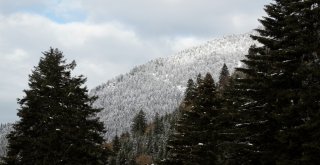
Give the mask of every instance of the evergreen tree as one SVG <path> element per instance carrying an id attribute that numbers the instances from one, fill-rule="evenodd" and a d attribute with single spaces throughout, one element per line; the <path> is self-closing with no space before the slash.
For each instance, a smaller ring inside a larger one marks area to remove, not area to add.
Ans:
<path id="1" fill-rule="evenodd" d="M 243 153 L 247 153 L 248 150 L 250 150 L 250 146 L 243 139 L 241 135 L 245 134 L 245 129 L 242 128 L 244 121 L 245 117 L 238 111 L 240 106 L 243 104 L 240 104 L 244 102 L 248 99 L 240 96 L 238 90 L 235 90 L 236 87 L 235 80 L 236 79 L 240 78 L 236 71 L 230 79 L 227 86 L 225 86 L 222 93 L 220 93 L 221 96 L 219 100 L 221 103 L 221 108 L 219 108 L 219 113 L 214 122 L 218 125 L 214 128 L 218 131 L 217 153 L 216 151 L 217 159 L 217 164 L 249 164 L 246 159 L 244 160 L 242 159 Z M 239 116 L 242 115 L 242 117 Z"/>
<path id="2" fill-rule="evenodd" d="M 123 165 L 127 164 L 128 159 L 127 158 L 127 153 L 126 155 L 125 151 L 120 151 L 117 157 L 118 163 L 116 164 Z"/>
<path id="3" fill-rule="evenodd" d="M 201 81 L 203 80 L 202 77 L 203 76 L 199 73 L 197 76 L 196 81 L 197 86 L 198 85 L 202 83 Z"/>
<path id="4" fill-rule="evenodd" d="M 247 67 L 236 69 L 246 74 L 246 78 L 237 80 L 236 83 L 236 89 L 239 97 L 245 97 L 238 109 L 241 114 L 240 124 L 243 130 L 239 137 L 242 137 L 242 143 L 247 145 L 246 150 L 241 151 L 243 159 L 251 163 L 258 164 L 291 164 L 308 162 L 309 163 L 319 158 L 312 156 L 320 152 L 316 147 L 308 148 L 304 139 L 311 140 L 314 145 L 319 146 L 317 141 L 314 136 L 307 133 L 309 128 L 315 128 L 316 122 L 318 118 L 319 101 L 318 92 L 310 93 L 311 89 L 316 91 L 319 87 L 317 82 L 319 78 L 318 70 L 319 62 L 318 56 L 319 52 L 319 1 L 311 0 L 306 1 L 294 0 L 290 1 L 284 0 L 276 0 L 274 3 L 266 6 L 265 10 L 268 16 L 260 20 L 264 28 L 258 29 L 259 35 L 251 37 L 259 42 L 264 46 L 258 47 L 253 46 L 250 50 L 244 62 Z M 311 122 L 313 126 L 309 125 Z M 307 153 L 311 155 L 306 156 Z"/>
<path id="5" fill-rule="evenodd" d="M 218 115 L 218 110 L 219 104 L 216 97 L 216 90 L 215 83 L 211 75 L 212 74 L 207 73 L 203 80 L 198 85 L 197 92 L 197 96 L 195 99 L 192 111 L 196 113 L 198 117 L 196 121 L 196 125 L 195 134 L 197 134 L 197 138 L 194 139 L 195 143 L 193 149 L 191 153 L 195 155 L 195 159 L 198 164 L 215 164 L 217 158 L 215 154 L 218 137 L 218 132 L 216 126 L 216 118 Z"/>
<path id="6" fill-rule="evenodd" d="M 141 109 L 135 117 L 134 117 L 132 126 L 131 130 L 134 135 L 143 135 L 145 132 L 145 130 L 147 126 L 145 115 L 144 111 L 142 110 Z"/>
<path id="7" fill-rule="evenodd" d="M 164 132 L 164 127 L 163 123 L 160 118 L 158 113 L 156 113 L 154 120 L 154 134 L 160 134 Z"/>
<path id="8" fill-rule="evenodd" d="M 217 138 L 215 130 L 214 117 L 217 107 L 217 101 L 215 98 L 215 90 L 216 90 L 214 82 L 210 74 L 207 74 L 203 80 L 198 77 L 197 83 L 198 81 L 201 84 L 197 84 L 196 94 L 194 100 L 191 105 L 191 108 L 184 107 L 182 106 L 180 110 L 181 115 L 177 122 L 175 126 L 175 130 L 174 134 L 170 137 L 168 143 L 169 155 L 166 164 L 214 164 L 216 161 L 215 153 L 216 143 Z"/>
<path id="9" fill-rule="evenodd" d="M 168 156 L 166 160 L 161 162 L 161 164 L 178 164 L 176 165 L 188 164 L 189 161 L 191 165 L 193 163 L 188 160 L 192 158 L 190 154 L 193 140 L 191 136 L 195 136 L 193 131 L 196 123 L 194 122 L 197 118 L 197 115 L 195 118 L 194 115 L 196 113 L 191 113 L 191 108 L 194 104 L 189 104 L 187 105 L 180 106 L 179 111 L 178 118 L 175 123 L 171 123 L 174 125 L 174 133 L 169 137 L 168 142 Z M 197 78 L 197 82 L 201 82 L 201 75 L 199 74 Z M 193 90 L 188 88 L 193 88 L 194 85 L 190 86 L 188 85 L 186 92 L 191 90 Z M 197 97 L 197 93 L 195 93 L 194 97 Z"/>
<path id="10" fill-rule="evenodd" d="M 228 68 L 224 62 L 224 64 L 222 68 L 219 76 L 218 89 L 221 90 L 225 88 L 228 84 L 230 78 L 230 74 Z"/>
<path id="11" fill-rule="evenodd" d="M 118 153 L 121 147 L 120 141 L 118 135 L 116 135 L 113 140 L 112 143 L 113 149 L 113 151 L 116 155 Z"/>
<path id="12" fill-rule="evenodd" d="M 74 61 L 71 63 L 67 64 L 62 53 L 57 49 L 50 48 L 40 60 L 39 65 L 34 69 L 29 77 L 29 89 L 24 90 L 25 94 L 23 98 L 18 100 L 20 107 L 18 114 L 21 120 L 14 124 L 14 129 L 8 136 L 9 143 L 7 155 L 3 158 L 4 164 L 16 165 L 21 164 L 27 165 L 54 164 L 105 164 L 107 161 L 107 150 L 102 147 L 104 129 L 103 125 L 95 116 L 100 110 L 91 107 L 92 102 L 97 98 L 89 97 L 87 93 L 87 88 L 83 86 L 86 80 L 83 76 L 72 77 L 71 72 L 76 65 Z"/>
<path id="13" fill-rule="evenodd" d="M 265 84 L 267 83 L 264 72 L 269 68 L 263 63 L 265 56 L 261 55 L 258 55 L 252 50 L 256 47 L 252 46 L 246 60 L 242 60 L 248 66 L 245 68 L 238 68 L 236 69 L 247 75 L 243 78 L 235 79 L 234 91 L 228 92 L 235 96 L 229 95 L 229 100 L 236 103 L 235 105 L 229 105 L 230 111 L 237 110 L 238 112 L 238 120 L 235 126 L 240 130 L 236 132 L 237 135 L 235 140 L 233 146 L 237 146 L 231 154 L 236 162 L 241 162 L 241 164 L 258 164 L 262 163 L 261 161 L 267 160 L 274 161 L 273 156 L 271 151 L 273 146 L 272 146 L 276 141 L 274 136 L 277 125 L 274 120 L 268 120 L 269 118 L 268 113 L 271 109 L 267 103 L 267 99 L 266 95 L 270 93 L 269 89 Z M 260 74 L 256 74 L 257 71 Z"/>
<path id="14" fill-rule="evenodd" d="M 194 100 L 196 92 L 196 87 L 193 80 L 191 79 L 189 79 L 187 83 L 187 87 L 185 92 L 185 96 L 184 100 L 185 104 L 189 104 L 193 101 L 191 100 Z"/>
<path id="15" fill-rule="evenodd" d="M 174 126 L 175 128 L 173 135 L 169 137 L 168 144 L 168 156 L 166 160 L 167 161 L 162 162 L 162 164 L 174 164 L 178 165 L 187 164 L 185 165 L 190 164 L 190 165 L 194 163 L 194 160 L 191 160 L 195 157 L 189 152 L 191 152 L 193 144 L 195 143 L 193 138 L 191 137 L 196 137 L 195 133 L 191 130 L 194 130 L 195 124 L 195 120 L 199 117 L 195 115 L 196 114 L 182 109 L 181 108 L 180 113 L 181 113 L 179 118 Z"/>

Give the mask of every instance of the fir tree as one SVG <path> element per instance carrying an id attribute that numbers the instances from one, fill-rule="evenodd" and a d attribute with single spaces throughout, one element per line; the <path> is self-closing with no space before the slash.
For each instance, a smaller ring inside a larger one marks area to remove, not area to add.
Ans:
<path id="1" fill-rule="evenodd" d="M 317 93 L 311 94 L 310 89 L 317 91 L 318 87 L 317 82 L 319 78 L 318 69 L 319 62 L 318 58 L 319 50 L 319 2 L 314 0 L 306 1 L 295 0 L 291 1 L 281 0 L 276 0 L 275 3 L 266 6 L 265 10 L 268 16 L 260 20 L 263 26 L 261 29 L 257 29 L 260 35 L 251 37 L 264 45 L 260 47 L 252 47 L 244 62 L 247 68 L 240 68 L 237 70 L 246 74 L 246 78 L 242 79 L 236 81 L 236 89 L 240 97 L 245 97 L 239 109 L 241 113 L 241 123 L 238 124 L 244 128 L 241 135 L 243 144 L 247 144 L 247 150 L 240 152 L 244 155 L 241 157 L 251 163 L 270 164 L 292 164 L 296 163 L 300 164 L 307 160 L 310 164 L 311 160 L 318 160 L 313 155 L 319 151 L 314 148 L 310 150 L 304 147 L 306 142 L 301 139 L 310 139 L 316 146 L 317 142 L 308 133 L 309 123 L 317 123 L 318 113 L 314 111 L 319 109 Z M 307 152 L 311 156 L 306 156 Z"/>
<path id="2" fill-rule="evenodd" d="M 217 116 L 219 104 L 216 97 L 216 89 L 214 81 L 211 74 L 207 73 L 204 78 L 198 86 L 197 91 L 197 96 L 195 99 L 192 111 L 196 113 L 198 117 L 196 121 L 196 125 L 195 134 L 197 134 L 197 138 L 194 139 L 195 142 L 193 148 L 192 154 L 194 154 L 195 161 L 199 164 L 214 164 L 216 161 L 216 147 L 218 138 L 217 134 L 216 121 L 215 119 Z"/>
<path id="3" fill-rule="evenodd" d="M 161 162 L 161 164 L 178 164 L 176 165 L 183 164 L 187 164 L 190 162 L 189 164 L 192 164 L 189 160 L 193 158 L 190 154 L 192 148 L 191 148 L 194 142 L 193 141 L 192 136 L 195 136 L 193 131 L 191 131 L 195 129 L 195 122 L 198 117 L 193 115 L 197 114 L 196 113 L 192 113 L 191 108 L 194 104 L 188 104 L 190 105 L 186 105 L 180 106 L 179 111 L 178 118 L 174 124 L 174 133 L 169 137 L 168 142 L 168 156 L 166 160 Z M 199 74 L 197 78 L 197 82 L 203 81 L 199 79 L 201 79 L 201 75 Z M 194 88 L 193 85 L 187 87 L 186 92 L 192 90 L 187 88 Z M 197 93 L 195 93 L 194 97 L 197 97 Z"/>
<path id="4" fill-rule="evenodd" d="M 13 127 L 14 129 L 8 136 L 9 143 L 7 155 L 3 159 L 5 164 L 15 165 L 22 164 L 28 165 L 47 164 L 105 164 L 107 161 L 107 150 L 102 147 L 104 129 L 103 125 L 95 116 L 100 110 L 91 107 L 92 102 L 97 98 L 89 97 L 87 93 L 87 88 L 83 86 L 86 80 L 83 76 L 72 77 L 71 72 L 76 65 L 74 61 L 69 64 L 67 64 L 62 53 L 57 49 L 52 49 L 43 53 L 44 57 L 41 58 L 38 66 L 36 66 L 29 77 L 29 89 L 24 90 L 25 94 L 24 98 L 17 100 L 21 107 L 18 111 L 18 115 L 20 119 Z"/>
<path id="5" fill-rule="evenodd" d="M 134 135 L 143 135 L 145 132 L 145 130 L 147 126 L 145 115 L 144 111 L 142 110 L 141 109 L 135 117 L 134 117 L 132 126 L 131 130 Z"/>
<path id="6" fill-rule="evenodd" d="M 235 79 L 239 79 L 238 73 L 236 71 L 229 80 L 228 85 L 224 87 L 223 91 L 219 100 L 221 102 L 221 106 L 219 109 L 219 113 L 217 117 L 216 115 L 215 122 L 218 125 L 214 128 L 218 131 L 217 153 L 216 151 L 217 159 L 217 164 L 248 164 L 247 160 L 242 159 L 243 154 L 248 152 L 247 151 L 251 148 L 241 136 L 245 134 L 245 129 L 242 128 L 243 124 L 241 123 L 247 124 L 243 122 L 244 116 L 241 117 L 242 114 L 238 111 L 239 107 L 247 100 L 247 98 L 239 96 L 239 91 L 234 89 L 236 88 Z"/>
<path id="7" fill-rule="evenodd" d="M 194 100 L 191 105 L 191 108 L 184 107 L 182 106 L 180 110 L 181 115 L 177 122 L 175 126 L 175 131 L 173 135 L 169 138 L 168 146 L 169 154 L 166 164 L 214 164 L 216 160 L 215 154 L 215 150 L 217 139 L 216 133 L 214 130 L 214 115 L 216 111 L 218 102 L 215 98 L 215 85 L 213 80 L 210 74 L 207 74 L 203 80 L 198 77 L 197 81 L 201 84 L 197 84 L 196 93 Z"/>

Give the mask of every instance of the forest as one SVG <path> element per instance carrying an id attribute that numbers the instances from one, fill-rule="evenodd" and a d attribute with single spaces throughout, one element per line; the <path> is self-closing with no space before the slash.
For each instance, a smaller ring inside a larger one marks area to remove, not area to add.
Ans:
<path id="1" fill-rule="evenodd" d="M 263 27 L 255 29 L 257 33 L 250 36 L 259 44 L 252 44 L 247 54 L 241 61 L 244 65 L 237 67 L 231 74 L 226 64 L 219 68 L 219 77 L 216 83 L 211 73 L 199 74 L 191 79 L 187 80 L 183 98 L 174 111 L 163 115 L 155 112 L 152 120 L 148 120 L 142 106 L 133 116 L 129 130 L 122 131 L 118 134 L 117 130 L 112 139 L 105 139 L 104 135 L 108 132 L 108 127 L 97 116 L 103 109 L 93 103 L 100 98 L 94 95 L 89 95 L 84 75 L 74 76 L 70 73 L 77 67 L 75 61 L 67 63 L 63 53 L 58 49 L 51 48 L 45 52 L 29 77 L 29 88 L 24 90 L 25 96 L 18 100 L 19 105 L 18 114 L 20 120 L 12 125 L 12 129 L 7 136 L 8 142 L 6 154 L 1 159 L 0 164 L 7 165 L 70 164 L 103 165 L 107 164 L 114 165 L 158 164 L 171 165 L 205 165 L 226 164 L 235 165 L 242 164 L 263 165 L 290 164 L 315 165 L 320 163 L 320 62 L 319 58 L 320 52 L 320 9 L 318 0 L 275 0 L 274 3 L 265 6 L 266 16 L 259 20 Z M 173 102 L 178 101 L 177 96 L 172 98 Z"/>

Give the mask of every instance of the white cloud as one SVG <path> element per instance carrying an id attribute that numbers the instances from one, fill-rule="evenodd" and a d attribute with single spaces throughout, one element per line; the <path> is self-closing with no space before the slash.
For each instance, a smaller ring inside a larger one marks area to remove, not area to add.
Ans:
<path id="1" fill-rule="evenodd" d="M 205 42 L 206 41 L 208 41 L 208 38 L 202 38 L 202 39 L 194 37 L 178 37 L 171 39 L 167 39 L 167 43 L 169 47 L 171 47 L 172 52 L 178 52 L 188 48 L 196 46 Z"/>
<path id="2" fill-rule="evenodd" d="M 3 55 L 3 58 L 0 57 L 0 58 L 2 61 L 11 62 L 21 62 L 27 58 L 28 56 L 28 55 L 24 50 L 20 49 L 16 49 L 11 53 Z"/>
<path id="3" fill-rule="evenodd" d="M 124 27 L 118 24 L 114 23 L 95 24 L 83 23 L 70 23 L 66 24 L 57 24 L 51 27 L 54 31 L 58 41 L 57 42 L 67 47 L 78 46 L 83 46 L 87 44 L 92 41 L 95 41 L 101 39 L 110 40 L 121 43 L 124 42 L 135 45 L 140 45 L 139 40 L 133 31 L 125 29 Z"/>
<path id="4" fill-rule="evenodd" d="M 242 29 L 246 28 L 249 29 L 251 27 L 257 27 L 259 26 L 255 23 L 257 22 L 254 22 L 250 21 L 255 19 L 258 20 L 258 18 L 254 15 L 252 15 L 241 13 L 237 14 L 230 15 L 230 18 L 229 19 L 232 23 L 233 27 L 235 27 L 237 29 Z"/>
<path id="5" fill-rule="evenodd" d="M 60 24 L 54 22 L 42 16 L 18 13 L 7 17 L 2 17 L 0 20 L 0 34 L 2 34 L 1 42 L 3 46 L 0 45 L 0 54 L 6 54 L 0 63 L 8 63 L 9 60 L 17 59 L 21 60 L 25 59 L 24 63 L 28 63 L 31 65 L 36 65 L 41 53 L 39 52 L 46 50 L 51 46 L 56 47 L 64 51 L 68 59 L 82 60 L 85 61 L 91 59 L 99 59 L 96 61 L 116 61 L 125 60 L 126 56 L 130 56 L 130 49 L 143 48 L 144 44 L 134 32 L 133 30 L 127 29 L 122 25 L 117 23 L 112 23 L 92 24 L 84 22 Z M 123 46 L 129 49 L 121 53 L 122 57 L 115 57 L 112 55 L 108 55 L 108 52 L 122 51 L 113 49 L 104 44 L 109 44 L 116 48 L 120 49 Z M 105 68 L 100 68 L 101 70 L 105 70 Z M 104 49 L 108 47 L 109 50 Z"/>

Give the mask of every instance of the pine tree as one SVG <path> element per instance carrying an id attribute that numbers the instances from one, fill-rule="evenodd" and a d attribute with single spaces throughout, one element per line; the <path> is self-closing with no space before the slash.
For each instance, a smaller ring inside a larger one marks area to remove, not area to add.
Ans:
<path id="1" fill-rule="evenodd" d="M 131 130 L 134 135 L 143 135 L 145 132 L 145 130 L 147 126 L 145 115 L 145 112 L 142 110 L 141 109 L 135 117 L 134 117 L 132 126 Z"/>
<path id="2" fill-rule="evenodd" d="M 243 129 L 241 135 L 243 144 L 247 144 L 246 150 L 241 152 L 243 156 L 241 157 L 250 163 L 273 164 L 292 164 L 296 163 L 300 164 L 306 160 L 318 159 L 314 156 L 304 156 L 309 150 L 311 155 L 318 152 L 315 148 L 311 150 L 306 149 L 304 139 L 314 139 L 314 137 L 307 135 L 309 123 L 317 124 L 318 114 L 315 109 L 319 109 L 317 94 L 310 94 L 311 89 L 317 91 L 318 87 L 317 81 L 319 80 L 318 68 L 319 64 L 318 56 L 319 52 L 319 2 L 312 0 L 305 1 L 295 0 L 291 1 L 283 0 L 276 0 L 274 4 L 267 5 L 265 9 L 268 15 L 259 21 L 264 25 L 262 29 L 257 29 L 260 35 L 251 37 L 259 42 L 264 46 L 251 48 L 247 57 L 243 62 L 246 64 L 246 68 L 240 68 L 237 70 L 246 74 L 246 78 L 242 79 L 236 81 L 236 89 L 239 97 L 245 97 L 239 107 L 241 114 L 240 124 Z M 315 140 L 312 141 L 317 144 Z"/>
<path id="3" fill-rule="evenodd" d="M 40 60 L 39 65 L 34 69 L 29 77 L 29 89 L 24 90 L 25 96 L 18 101 L 20 108 L 17 113 L 20 119 L 13 127 L 14 129 L 8 136 L 9 143 L 7 156 L 3 159 L 5 164 L 13 165 L 18 164 L 32 165 L 43 164 L 105 164 L 107 161 L 107 150 L 102 147 L 104 129 L 103 125 L 95 116 L 100 110 L 91 107 L 92 102 L 97 98 L 89 97 L 87 93 L 87 88 L 83 86 L 86 80 L 83 76 L 71 77 L 71 72 L 76 65 L 74 61 L 67 65 L 63 55 L 58 49 L 49 49 Z"/>

